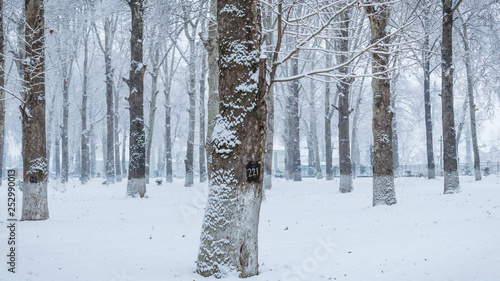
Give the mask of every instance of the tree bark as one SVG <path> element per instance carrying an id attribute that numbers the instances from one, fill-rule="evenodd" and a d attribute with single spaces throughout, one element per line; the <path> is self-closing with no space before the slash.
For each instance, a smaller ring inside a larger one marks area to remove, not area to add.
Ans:
<path id="1" fill-rule="evenodd" d="M 393 164 L 395 177 L 400 177 L 399 168 L 399 143 L 397 127 L 397 120 L 396 107 L 397 109 L 396 103 L 397 99 L 396 86 L 399 75 L 399 73 L 392 75 L 391 84 L 391 108 L 393 113 L 392 124 L 392 140 L 393 160 Z"/>
<path id="2" fill-rule="evenodd" d="M 331 109 L 331 84 L 328 77 L 326 77 L 325 90 L 325 105 L 324 103 L 325 109 L 325 154 L 326 158 L 325 163 L 325 170 L 326 180 L 329 181 L 334 179 L 333 170 L 333 161 L 332 134 L 331 130 L 332 126 L 331 121 L 331 117 L 332 117 L 330 113 Z M 331 65 L 332 59 L 331 55 L 326 54 L 325 67 L 330 69 Z M 331 45 L 330 42 L 327 42 L 327 49 L 331 49 Z"/>
<path id="3" fill-rule="evenodd" d="M 460 186 L 459 182 L 456 144 L 456 137 L 454 116 L 453 95 L 453 77 L 454 69 L 452 60 L 453 56 L 453 43 L 452 39 L 453 25 L 453 0 L 442 0 L 443 7 L 442 42 L 441 52 L 442 86 L 441 96 L 442 104 L 443 147 L 444 149 L 443 157 L 444 181 L 444 193 L 447 194 L 455 193 L 460 191 Z"/>
<path id="4" fill-rule="evenodd" d="M 136 197 L 138 193 L 141 198 L 146 194 L 145 170 L 146 146 L 145 140 L 143 98 L 144 92 L 144 74 L 146 69 L 143 63 L 143 15 L 144 9 L 143 4 L 143 0 L 129 0 L 128 2 L 131 12 L 132 19 L 131 40 L 131 66 L 129 76 L 129 80 L 126 80 L 130 90 L 130 94 L 128 98 L 130 111 L 129 162 L 129 167 L 127 189 L 127 196 Z"/>
<path id="5" fill-rule="evenodd" d="M 338 112 L 339 156 L 340 180 L 339 191 L 342 193 L 347 193 L 351 192 L 353 188 L 352 181 L 352 174 L 350 150 L 350 136 L 349 121 L 350 109 L 349 105 L 350 95 L 350 87 L 354 80 L 353 77 L 349 77 L 350 72 L 349 67 L 346 66 L 339 69 L 339 73 L 344 76 L 337 84 L 337 90 L 339 94 L 338 107 Z M 338 58 L 338 64 L 344 64 L 348 61 L 349 43 L 349 24 L 350 20 L 349 16 L 350 10 L 348 9 L 341 14 L 340 32 L 340 38 L 338 43 L 340 54 Z"/>
<path id="6" fill-rule="evenodd" d="M 62 159 L 61 182 L 65 184 L 68 180 L 69 166 L 69 150 L 68 135 L 69 123 L 68 125 L 69 117 L 69 89 L 70 77 L 72 70 L 72 59 L 68 63 L 68 65 L 63 64 L 62 68 L 63 88 L 63 124 L 61 128 L 62 132 L 61 136 L 62 152 Z"/>
<path id="7" fill-rule="evenodd" d="M 290 111 L 290 125 L 289 130 L 290 156 L 291 178 L 295 181 L 302 181 L 301 161 L 300 154 L 300 124 L 299 105 L 299 101 L 300 85 L 298 80 L 291 81 Z M 299 72 L 298 67 L 299 60 L 298 62 L 298 53 L 291 59 L 292 67 L 292 75 L 298 75 Z"/>
<path id="8" fill-rule="evenodd" d="M 200 50 L 204 53 L 201 57 L 201 67 L 200 80 L 199 103 L 199 142 L 200 140 L 199 149 L 199 167 L 200 181 L 201 183 L 206 182 L 207 178 L 206 160 L 205 141 L 206 136 L 205 135 L 205 93 L 206 87 L 205 81 L 207 73 L 207 59 L 208 59 L 206 51 Z"/>
<path id="9" fill-rule="evenodd" d="M 111 19 L 107 18 L 104 23 L 105 45 L 104 49 L 106 84 L 106 113 L 107 111 L 106 120 L 106 168 L 105 166 L 106 174 L 106 183 L 111 184 L 115 182 L 115 173 L 114 150 L 114 114 L 113 101 L 114 97 L 113 92 L 113 83 L 112 54 L 112 44 L 113 38 L 112 23 Z"/>
<path id="10" fill-rule="evenodd" d="M 153 70 L 154 71 L 150 72 L 151 76 L 151 99 L 149 105 L 149 120 L 147 129 L 147 133 L 146 160 L 146 183 L 149 183 L 150 174 L 151 158 L 151 150 L 152 146 L 153 136 L 155 121 L 155 115 L 157 107 L 156 102 L 157 96 L 159 92 L 157 89 L 158 74 L 159 70 L 159 65 L 157 65 L 159 62 L 159 47 L 155 47 L 154 54 L 152 61 L 153 61 Z"/>
<path id="11" fill-rule="evenodd" d="M 436 175 L 435 171 L 435 167 L 433 145 L 433 132 L 432 109 L 430 85 L 431 76 L 430 63 L 431 54 L 430 49 L 429 38 L 427 35 L 424 39 L 423 54 L 423 63 L 424 85 L 424 103 L 425 115 L 426 137 L 427 168 L 428 170 L 428 179 L 434 179 Z M 427 15 L 424 19 L 424 33 L 428 35 L 428 30 L 426 21 L 428 18 Z"/>
<path id="12" fill-rule="evenodd" d="M 265 60 L 261 59 L 259 64 L 261 31 L 260 2 L 256 0 L 218 0 L 219 51 L 220 55 L 219 64 L 220 71 L 219 82 L 220 115 L 217 119 L 213 134 L 211 183 L 202 231 L 196 271 L 201 275 L 221 277 L 232 271 L 238 272 L 240 277 L 249 277 L 258 274 L 258 246 L 257 241 L 260 207 L 263 194 L 263 161 L 265 149 L 267 112 L 266 103 Z"/>
<path id="13" fill-rule="evenodd" d="M 212 134 L 215 124 L 215 118 L 219 111 L 218 96 L 218 83 L 219 67 L 217 62 L 219 54 L 218 53 L 218 44 L 217 40 L 218 36 L 217 23 L 217 0 L 210 0 L 210 19 L 208 25 L 208 43 L 209 47 L 208 52 L 208 88 L 209 94 L 208 98 L 207 125 L 206 147 L 207 163 L 207 173 L 210 183 L 211 167 L 211 160 Z"/>
<path id="14" fill-rule="evenodd" d="M 45 56 L 44 52 L 45 44 L 44 30 L 45 26 L 44 9 L 43 0 L 26 0 L 25 3 L 26 30 L 25 28 L 26 53 L 29 60 L 24 62 L 24 90 L 25 101 L 20 107 L 22 119 L 22 126 L 23 136 L 22 140 L 23 152 L 23 194 L 22 215 L 21 220 L 45 220 L 49 218 L 48 202 L 47 197 L 47 189 L 48 171 L 46 153 L 45 108 Z"/>
<path id="15" fill-rule="evenodd" d="M 386 0 L 379 0 L 366 7 L 367 13 L 370 21 L 371 33 L 371 42 L 376 44 L 372 51 L 372 74 L 373 110 L 373 118 L 372 127 L 374 140 L 373 163 L 373 206 L 380 205 L 391 205 L 396 203 L 393 168 L 392 133 L 391 123 L 392 124 L 393 113 L 390 107 L 390 73 L 388 72 L 389 56 L 389 39 L 386 28 L 390 20 L 390 2 Z"/>
<path id="16" fill-rule="evenodd" d="M 480 158 L 478 144 L 476 122 L 476 107 L 474 99 L 474 82 L 472 65 L 471 60 L 471 52 L 469 44 L 468 30 L 465 21 L 462 24 L 463 29 L 462 33 L 461 33 L 464 45 L 465 57 L 466 72 L 467 78 L 467 92 L 469 104 L 470 122 L 471 127 L 470 131 L 472 140 L 473 151 L 474 155 L 474 170 L 475 180 L 478 181 L 482 179 L 481 171 L 480 166 Z"/>
<path id="17" fill-rule="evenodd" d="M 88 95 L 87 91 L 88 85 L 88 42 L 89 38 L 90 30 L 87 30 L 85 35 L 84 42 L 84 50 L 83 71 L 82 94 L 81 127 L 81 154 L 81 173 L 80 180 L 82 185 L 87 183 L 90 178 L 90 162 L 89 139 L 89 131 L 87 127 L 87 103 Z"/>
<path id="18" fill-rule="evenodd" d="M 120 152 L 119 131 L 120 133 L 119 126 L 119 103 L 120 95 L 118 91 L 114 91 L 114 151 L 115 169 L 116 181 L 121 183 L 122 179 L 121 167 L 120 158 Z"/>

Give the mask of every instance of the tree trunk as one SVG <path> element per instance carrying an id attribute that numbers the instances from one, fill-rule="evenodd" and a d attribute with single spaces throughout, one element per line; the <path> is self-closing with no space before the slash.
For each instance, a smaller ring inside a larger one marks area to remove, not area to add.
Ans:
<path id="1" fill-rule="evenodd" d="M 150 72 L 151 76 L 151 97 L 149 111 L 149 117 L 147 130 L 147 134 L 146 159 L 146 183 L 149 183 L 150 174 L 151 158 L 151 150 L 153 138 L 154 127 L 155 123 L 156 103 L 157 96 L 159 92 L 157 89 L 157 85 L 158 79 L 160 53 L 159 52 L 159 46 L 151 48 L 155 50 L 151 52 L 155 53 L 154 54 L 152 60 L 152 71 Z"/>
<path id="2" fill-rule="evenodd" d="M 465 23 L 462 24 L 463 28 L 462 37 L 464 45 L 465 55 L 465 60 L 467 80 L 467 91 L 469 103 L 470 121 L 471 128 L 470 131 L 472 139 L 472 143 L 474 155 L 474 170 L 475 180 L 478 181 L 482 179 L 480 165 L 480 160 L 478 144 L 477 136 L 476 121 L 476 106 L 474 100 L 474 82 L 472 65 L 471 60 L 471 52 L 469 44 L 468 32 L 467 27 Z"/>
<path id="3" fill-rule="evenodd" d="M 207 173 L 210 183 L 211 167 L 211 160 L 212 134 L 215 124 L 215 118 L 219 111 L 218 96 L 218 83 L 219 67 L 217 62 L 219 54 L 218 51 L 218 44 L 217 40 L 218 36 L 217 23 L 217 0 L 210 0 L 210 19 L 208 25 L 208 43 L 209 47 L 208 52 L 208 88 L 209 94 L 208 101 L 207 122 L 208 124 L 207 129 L 206 144 L 207 166 Z"/>
<path id="4" fill-rule="evenodd" d="M 171 72 L 169 72 L 169 68 L 166 60 L 163 66 L 165 79 L 164 82 L 165 108 L 165 162 L 165 172 L 166 182 L 170 183 L 173 182 L 172 152 L 172 146 L 173 144 L 171 134 L 171 114 L 172 110 L 170 98 L 171 82 L 172 77 L 173 73 L 174 61 L 175 49 L 173 49 L 172 59 L 170 63 L 170 68 Z"/>
<path id="5" fill-rule="evenodd" d="M 433 147 L 433 133 L 432 129 L 433 125 L 432 116 L 430 82 L 430 77 L 431 73 L 430 68 L 430 61 L 431 55 L 429 42 L 429 38 L 427 35 L 424 39 L 423 54 L 424 93 L 425 122 L 426 130 L 426 145 L 427 159 L 428 179 L 434 179 L 436 174 L 435 173 L 435 167 Z M 425 34 L 428 34 L 427 28 L 423 28 L 425 29 Z M 424 23 L 425 27 L 428 25 Z"/>
<path id="6" fill-rule="evenodd" d="M 398 74 L 393 75 L 391 81 L 391 107 L 393 115 L 392 122 L 392 143 L 393 157 L 393 161 L 394 173 L 396 177 L 399 177 L 399 146 L 397 128 L 396 102 L 397 98 L 396 89 L 396 84 L 400 73 L 396 73 Z"/>
<path id="7" fill-rule="evenodd" d="M 146 192 L 145 171 L 146 145 L 145 140 L 143 103 L 144 79 L 144 74 L 146 69 L 143 63 L 143 20 L 142 16 L 144 11 L 143 0 L 129 0 L 128 3 L 130 7 L 132 19 L 131 40 L 131 66 L 129 76 L 129 80 L 126 80 L 130 90 L 130 94 L 128 99 L 130 111 L 129 162 L 129 168 L 127 188 L 127 196 L 136 197 L 138 193 L 142 199 Z"/>
<path id="8" fill-rule="evenodd" d="M 359 154 L 359 148 L 357 138 L 357 127 L 359 122 L 360 114 L 360 106 L 362 99 L 363 95 L 363 91 L 365 76 L 361 79 L 361 85 L 359 89 L 359 92 L 354 109 L 354 113 L 352 129 L 352 134 L 351 141 L 352 139 L 351 148 L 351 161 L 353 179 L 357 177 L 357 167 L 360 161 Z M 364 70 L 364 75 L 366 75 L 368 68 L 368 63 Z"/>
<path id="9" fill-rule="evenodd" d="M 106 172 L 106 183 L 111 184 L 115 182 L 115 173 L 114 150 L 114 119 L 115 115 L 114 114 L 113 101 L 114 97 L 113 92 L 113 73 L 111 57 L 112 55 L 112 41 L 113 33 L 111 29 L 112 20 L 108 18 L 105 22 L 105 26 L 104 30 L 105 36 L 105 48 L 104 52 L 106 76 L 106 113 L 107 111 L 106 120 L 106 156 L 105 160 L 106 166 L 105 168 Z"/>
<path id="10" fill-rule="evenodd" d="M 82 125 L 81 132 L 81 173 L 80 180 L 82 185 L 87 183 L 89 180 L 90 165 L 89 142 L 89 132 L 87 126 L 87 103 L 88 95 L 87 91 L 88 83 L 88 42 L 89 38 L 90 30 L 87 30 L 85 35 L 84 42 L 84 50 L 83 71 L 82 94 L 81 127 Z"/>
<path id="11" fill-rule="evenodd" d="M 314 144 L 313 139 L 312 128 L 311 124 L 307 124 L 306 121 L 304 126 L 305 126 L 307 130 L 306 137 L 307 146 L 308 154 L 308 167 L 307 176 L 312 177 L 316 175 L 315 155 L 314 154 Z M 310 118 L 309 122 L 311 123 L 312 122 L 311 115 Z"/>
<path id="12" fill-rule="evenodd" d="M 69 166 L 69 150 L 68 135 L 69 123 L 68 125 L 69 117 L 69 86 L 72 64 L 72 60 L 70 60 L 69 65 L 63 64 L 62 68 L 63 88 L 63 121 L 61 138 L 62 144 L 62 161 L 61 182 L 65 184 L 68 180 Z"/>
<path id="13" fill-rule="evenodd" d="M 26 49 L 27 58 L 30 60 L 25 62 L 24 80 L 25 98 L 25 103 L 21 105 L 22 126 L 23 136 L 22 140 L 23 152 L 23 194 L 22 215 L 21 220 L 45 220 L 49 218 L 47 191 L 48 170 L 46 156 L 45 106 L 45 56 L 44 52 L 45 44 L 44 31 L 45 25 L 43 0 L 25 0 L 26 27 L 25 31 Z"/>
<path id="14" fill-rule="evenodd" d="M 374 140 L 373 163 L 373 206 L 384 204 L 391 205 L 396 203 L 393 169 L 392 132 L 391 126 L 392 122 L 393 114 L 390 108 L 390 73 L 388 72 L 389 56 L 389 47 L 388 49 L 389 38 L 387 34 L 386 28 L 390 20 L 390 3 L 385 0 L 379 0 L 366 7 L 367 13 L 370 21 L 371 33 L 371 42 L 377 44 L 372 50 L 372 74 L 373 110 L 373 120 L 372 127 Z"/>
<path id="15" fill-rule="evenodd" d="M 124 131 L 122 135 L 122 152 L 121 159 L 122 175 L 126 175 L 127 173 L 125 157 L 126 153 L 126 145 L 127 135 L 125 131 Z"/>
<path id="16" fill-rule="evenodd" d="M 326 77 L 325 90 L 325 105 L 324 103 L 325 109 L 325 154 L 326 158 L 325 163 L 326 164 L 325 168 L 326 180 L 328 181 L 333 180 L 334 176 L 333 175 L 333 150 L 332 146 L 331 117 L 330 110 L 331 112 L 331 84 L 328 77 Z M 330 69 L 332 59 L 330 55 L 326 55 L 325 67 Z M 331 49 L 329 42 L 327 42 L 327 49 Z"/>
<path id="17" fill-rule="evenodd" d="M 61 168 L 60 166 L 61 162 L 61 158 L 60 154 L 61 150 L 60 145 L 60 135 L 59 130 L 56 129 L 55 137 L 54 152 L 54 157 L 55 175 L 56 180 L 59 180 L 60 178 L 61 172 Z"/>
<path id="18" fill-rule="evenodd" d="M 199 103 L 199 139 L 200 143 L 199 148 L 199 166 L 200 182 L 202 183 L 206 181 L 207 179 L 206 160 L 205 141 L 205 93 L 206 87 L 205 81 L 207 73 L 207 53 L 202 50 L 203 54 L 201 57 L 201 69 L 200 80 Z"/>
<path id="19" fill-rule="evenodd" d="M 338 114 L 339 154 L 340 181 L 339 190 L 342 193 L 347 193 L 351 192 L 353 188 L 350 149 L 350 136 L 349 121 L 350 109 L 349 105 L 350 95 L 350 87 L 354 80 L 353 78 L 348 76 L 350 73 L 349 67 L 346 66 L 339 69 L 339 73 L 344 76 L 337 84 L 337 90 L 339 94 L 338 107 Z M 340 38 L 338 43 L 340 54 L 338 58 L 338 64 L 344 64 L 348 61 L 349 43 L 349 24 L 350 20 L 349 15 L 350 11 L 348 9 L 341 14 L 340 33 Z"/>
<path id="20" fill-rule="evenodd" d="M 316 98 L 315 94 L 316 90 L 315 85 L 315 81 L 311 80 L 311 94 L 309 102 L 310 112 L 310 134 L 313 148 L 314 164 L 315 175 L 317 179 L 322 179 L 323 175 L 321 167 L 321 160 L 319 154 L 319 147 L 317 131 L 317 121 L 316 102 Z"/>
<path id="21" fill-rule="evenodd" d="M 274 92 L 275 88 L 271 81 L 268 88 L 267 103 L 268 110 L 267 123 L 267 131 L 266 146 L 264 160 L 264 189 L 270 190 L 272 188 L 273 166 L 273 159 L 274 151 L 273 153 L 274 135 Z M 271 29 L 273 24 L 272 10 L 272 6 L 273 0 L 271 0 L 265 10 L 264 27 L 267 29 Z M 274 43 L 274 39 L 272 31 L 266 37 L 266 45 L 271 47 Z M 274 79 L 273 71 L 273 67 L 272 63 L 276 60 L 267 60 L 268 67 L 272 69 L 270 76 L 270 80 Z M 278 15 L 278 33 L 280 33 L 282 29 L 281 22 L 281 15 Z M 282 5 L 280 2 L 278 5 L 278 12 L 281 13 Z M 274 53 L 273 56 L 274 59 Z"/>
<path id="22" fill-rule="evenodd" d="M 454 118 L 453 93 L 453 75 L 454 69 L 452 61 L 453 53 L 452 45 L 453 19 L 452 0 L 442 0 L 443 6 L 442 44 L 441 50 L 442 86 L 441 96 L 442 104 L 443 147 L 444 149 L 443 157 L 444 173 L 444 193 L 447 194 L 455 193 L 460 191 L 459 178 L 457 168 L 458 165 L 457 160 L 455 123 Z"/>
<path id="23" fill-rule="evenodd" d="M 299 103 L 299 99 L 300 85 L 298 80 L 295 80 L 291 82 L 290 109 L 290 132 L 289 136 L 290 148 L 291 176 L 294 181 L 302 181 L 301 165 L 300 150 L 300 126 Z M 292 65 L 292 75 L 298 75 L 299 71 L 298 66 L 299 60 L 298 53 L 291 59 Z"/>
<path id="24" fill-rule="evenodd" d="M 0 0 L 0 61 L 0 186 L 2 185 L 3 175 L 3 164 L 4 144 L 5 110 L 5 94 L 4 90 L 5 84 L 5 58 L 4 53 L 5 55 L 4 36 L 3 26 L 4 20 L 4 13 L 3 0 Z"/>
<path id="25" fill-rule="evenodd" d="M 185 167 L 185 181 L 184 186 L 189 187 L 193 185 L 194 181 L 194 146 L 196 115 L 196 92 L 195 88 L 196 84 L 196 46 L 195 41 L 196 31 L 193 27 L 193 34 L 189 34 L 188 22 L 189 21 L 185 20 L 184 30 L 189 42 L 189 57 L 188 61 L 189 77 L 188 87 L 189 105 L 189 119 L 186 157 L 184 161 Z"/>
<path id="26" fill-rule="evenodd" d="M 114 151 L 115 169 L 116 181 L 121 183 L 122 179 L 121 166 L 120 160 L 120 156 L 119 127 L 119 99 L 120 99 L 118 90 L 117 92 L 116 90 L 114 93 Z"/>
<path id="27" fill-rule="evenodd" d="M 260 2 L 256 0 L 218 0 L 218 11 L 219 48 L 220 54 L 219 65 L 220 69 L 219 86 L 220 114 L 213 132 L 212 162 L 211 181 L 202 232 L 196 271 L 201 275 L 221 277 L 232 271 L 238 272 L 240 277 L 249 277 L 258 274 L 258 246 L 257 242 L 260 207 L 263 194 L 263 164 L 265 148 L 267 110 L 266 106 L 265 71 L 265 59 L 259 62 L 261 33 Z M 238 59 L 233 58 L 238 54 Z"/>

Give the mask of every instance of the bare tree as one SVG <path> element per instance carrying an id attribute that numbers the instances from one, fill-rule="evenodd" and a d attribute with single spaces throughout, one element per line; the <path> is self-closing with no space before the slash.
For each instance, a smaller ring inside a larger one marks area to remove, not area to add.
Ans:
<path id="1" fill-rule="evenodd" d="M 44 220 L 48 219 L 49 215 L 47 195 L 47 184 L 48 176 L 46 152 L 45 107 L 45 44 L 44 31 L 45 27 L 44 8 L 43 0 L 25 0 L 25 18 L 26 22 L 25 35 L 25 50 L 28 60 L 24 62 L 24 100 L 20 107 L 22 119 L 23 139 L 23 189 L 22 220 Z"/>
<path id="2" fill-rule="evenodd" d="M 218 0 L 219 60 L 219 102 L 220 108 L 213 134 L 211 182 L 202 231 L 196 271 L 201 275 L 221 277 L 230 271 L 237 271 L 241 277 L 248 277 L 258 274 L 258 246 L 257 241 L 260 207 L 263 194 L 263 167 L 266 133 L 266 89 L 265 60 L 260 58 L 261 31 L 260 2 L 256 0 Z"/>

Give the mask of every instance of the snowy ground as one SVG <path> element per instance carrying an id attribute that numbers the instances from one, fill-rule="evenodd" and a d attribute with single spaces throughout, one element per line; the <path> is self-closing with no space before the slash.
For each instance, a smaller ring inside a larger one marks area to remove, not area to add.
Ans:
<path id="1" fill-rule="evenodd" d="M 479 183 L 468 177 L 461 177 L 462 192 L 454 195 L 442 195 L 442 179 L 402 178 L 396 180 L 398 205 L 371 207 L 371 178 L 356 179 L 354 192 L 350 194 L 338 194 L 338 180 L 330 182 L 306 179 L 302 182 L 275 181 L 273 190 L 267 192 L 262 208 L 260 224 L 259 249 L 260 274 L 247 280 L 253 281 L 324 280 L 464 280 L 500 280 L 500 177 L 491 175 Z M 203 213 L 206 184 L 197 184 L 192 188 L 185 188 L 181 180 L 169 185 L 157 186 L 152 184 L 148 186 L 148 199 L 125 199 L 126 182 L 105 186 L 101 185 L 102 180 L 95 180 L 86 186 L 80 186 L 76 180 L 67 185 L 65 189 L 51 185 L 49 192 L 50 220 L 37 222 L 19 222 L 17 231 L 18 255 L 17 274 L 6 272 L 6 194 L 0 195 L 0 251 L 2 258 L 0 265 L 0 280 L 63 280 L 102 280 L 111 281 L 138 280 L 142 281 L 157 280 L 187 281 L 216 280 L 202 277 L 194 273 Z"/>

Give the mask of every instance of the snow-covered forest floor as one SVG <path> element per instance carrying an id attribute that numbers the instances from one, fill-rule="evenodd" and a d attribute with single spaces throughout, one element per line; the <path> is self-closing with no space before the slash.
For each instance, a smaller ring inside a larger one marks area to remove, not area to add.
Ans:
<path id="1" fill-rule="evenodd" d="M 405 178 L 396 179 L 397 205 L 371 207 L 372 178 L 359 178 L 354 181 L 354 191 L 350 194 L 338 193 L 338 179 L 332 182 L 309 179 L 299 183 L 276 179 L 272 190 L 267 191 L 260 218 L 259 254 L 260 274 L 247 280 L 261 281 L 296 280 L 465 280 L 500 280 L 500 177 L 492 175 L 477 183 L 472 177 L 461 177 L 462 193 L 443 196 L 443 179 Z M 139 199 L 125 198 L 126 181 L 105 187 L 98 178 L 83 187 L 74 179 L 65 188 L 52 182 L 49 189 L 50 220 L 18 223 L 17 236 L 18 265 L 16 275 L 8 274 L 4 256 L 0 265 L 0 280 L 91 280 L 95 281 L 152 280 L 215 280 L 215 278 L 204 278 L 194 273 L 206 194 L 206 184 L 197 184 L 192 188 L 185 188 L 180 180 L 159 187 L 152 180 L 147 193 L 149 198 Z M 0 228 L 2 253 L 6 253 L 6 234 L 5 219 L 1 219 Z M 2 194 L 0 216 L 5 218 L 6 202 Z"/>

